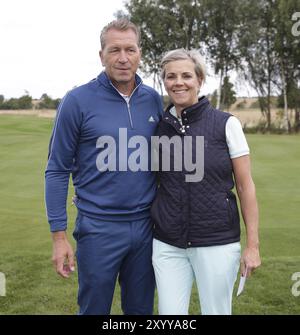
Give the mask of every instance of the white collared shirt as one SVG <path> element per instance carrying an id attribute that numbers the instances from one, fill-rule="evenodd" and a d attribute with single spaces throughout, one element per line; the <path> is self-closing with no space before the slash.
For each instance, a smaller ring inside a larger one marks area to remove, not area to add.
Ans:
<path id="1" fill-rule="evenodd" d="M 234 116 L 230 116 L 227 121 L 225 131 L 226 137 L 226 141 L 228 146 L 230 157 L 231 159 L 240 157 L 246 155 L 250 153 L 249 147 L 244 133 L 240 121 Z M 181 117 L 178 117 L 174 106 L 170 109 L 170 113 L 177 118 L 180 124 L 182 125 L 182 121 Z"/>

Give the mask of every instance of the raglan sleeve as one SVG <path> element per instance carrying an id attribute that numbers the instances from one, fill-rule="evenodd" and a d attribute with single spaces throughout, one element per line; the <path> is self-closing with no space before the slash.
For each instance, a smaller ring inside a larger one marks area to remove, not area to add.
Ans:
<path id="1" fill-rule="evenodd" d="M 157 93 L 156 97 L 158 112 L 159 120 L 161 120 L 163 116 L 164 110 L 163 101 L 163 97 Z"/>
<path id="2" fill-rule="evenodd" d="M 72 94 L 68 93 L 63 99 L 59 105 L 50 140 L 47 165 L 45 172 L 45 200 L 47 216 L 51 232 L 67 230 L 67 213 L 66 206 L 70 174 L 72 171 L 73 163 L 79 140 L 82 118 L 80 108 Z"/>

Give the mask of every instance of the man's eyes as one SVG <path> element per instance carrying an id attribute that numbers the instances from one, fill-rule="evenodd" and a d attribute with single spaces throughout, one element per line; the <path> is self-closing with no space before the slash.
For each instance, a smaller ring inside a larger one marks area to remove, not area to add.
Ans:
<path id="1" fill-rule="evenodd" d="M 110 48 L 109 53 L 116 53 L 121 51 L 121 50 L 116 48 L 115 49 L 111 49 Z M 135 53 L 137 50 L 133 48 L 128 48 L 130 49 L 126 49 L 126 52 L 133 53 Z"/>

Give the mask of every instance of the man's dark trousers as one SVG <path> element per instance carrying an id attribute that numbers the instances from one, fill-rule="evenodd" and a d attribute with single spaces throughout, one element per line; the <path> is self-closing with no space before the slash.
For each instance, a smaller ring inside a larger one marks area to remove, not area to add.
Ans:
<path id="1" fill-rule="evenodd" d="M 79 213 L 77 217 L 75 229 L 73 235 L 77 242 L 77 255 L 79 290 L 78 293 L 79 314 L 106 315 L 110 314 L 116 281 L 118 277 L 121 289 L 121 301 L 123 313 L 130 315 L 151 315 L 153 311 L 155 282 L 152 264 L 152 228 L 149 218 L 142 219 L 135 221 L 105 221 L 87 217 Z"/>

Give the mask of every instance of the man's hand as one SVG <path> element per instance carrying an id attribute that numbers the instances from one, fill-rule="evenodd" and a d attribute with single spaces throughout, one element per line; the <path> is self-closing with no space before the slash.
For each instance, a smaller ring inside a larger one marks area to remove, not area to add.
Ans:
<path id="1" fill-rule="evenodd" d="M 53 243 L 53 250 L 52 261 L 56 272 L 64 278 L 68 278 L 70 273 L 75 271 L 75 266 L 73 249 L 69 242 L 65 231 L 60 231 L 52 233 Z"/>

